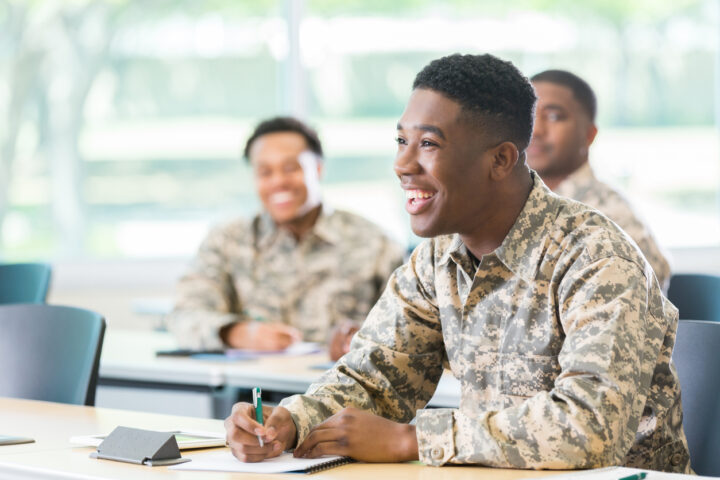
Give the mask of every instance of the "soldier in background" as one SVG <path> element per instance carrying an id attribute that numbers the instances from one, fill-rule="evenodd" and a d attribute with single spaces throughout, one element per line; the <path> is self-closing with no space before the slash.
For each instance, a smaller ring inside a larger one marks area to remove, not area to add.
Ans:
<path id="1" fill-rule="evenodd" d="M 413 232 L 427 239 L 415 249 L 408 263 L 394 272 L 386 290 L 352 341 L 351 350 L 303 395 L 288 397 L 278 407 L 265 409 L 265 427 L 254 421 L 252 405 L 239 402 L 225 423 L 230 450 L 241 460 L 258 461 L 294 447 L 296 456 L 345 455 L 367 462 L 421 461 L 427 464 L 468 463 L 510 468 L 567 469 L 620 465 L 671 471 L 689 472 L 689 455 L 683 430 L 678 379 L 670 363 L 678 312 L 667 300 L 641 251 L 613 222 L 584 204 L 553 194 L 525 164 L 524 153 L 531 136 L 535 96 L 531 85 L 512 64 L 488 55 L 452 55 L 432 62 L 417 75 L 409 102 L 398 124 L 398 148 L 394 169 L 406 193 Z M 462 385 L 459 409 L 424 409 L 442 375 L 444 359 Z"/>
<path id="2" fill-rule="evenodd" d="M 348 350 L 351 338 L 381 293 L 391 272 L 402 263 L 402 248 L 394 243 L 374 224 L 354 214 L 334 209 L 321 201 L 320 178 L 322 171 L 322 147 L 316 132 L 298 120 L 279 116 L 260 123 L 247 141 L 244 153 L 253 168 L 255 183 L 264 211 L 250 220 L 239 219 L 214 229 L 203 242 L 189 270 L 179 281 L 175 307 L 167 321 L 169 330 L 173 332 L 181 346 L 192 348 L 218 348 L 222 346 L 272 351 L 282 349 L 299 340 L 329 343 L 331 358 L 335 360 Z"/>
<path id="3" fill-rule="evenodd" d="M 547 186 L 556 193 L 579 201 L 597 209 L 616 223 L 636 242 L 652 267 L 664 291 L 667 291 L 671 274 L 669 263 L 649 228 L 637 215 L 628 201 L 616 190 L 596 178 L 589 163 L 589 149 L 597 133 L 595 122 L 596 110 L 596 100 L 594 92 L 584 80 L 569 72 L 561 70 L 548 70 L 534 75 L 531 80 L 538 98 L 532 139 L 527 153 L 529 166 L 539 174 Z"/>

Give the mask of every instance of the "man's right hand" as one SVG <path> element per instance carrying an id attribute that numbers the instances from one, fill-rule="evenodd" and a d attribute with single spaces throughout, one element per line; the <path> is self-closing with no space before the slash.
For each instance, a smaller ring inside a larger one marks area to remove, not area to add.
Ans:
<path id="1" fill-rule="evenodd" d="M 282 350 L 290 346 L 294 342 L 302 340 L 302 334 L 298 329 L 281 323 L 252 322 L 240 322 L 233 325 L 227 332 L 225 338 L 226 343 L 232 348 L 249 349 L 264 351 L 277 351 Z"/>
<path id="2" fill-rule="evenodd" d="M 282 407 L 263 407 L 263 418 L 264 426 L 259 424 L 255 419 L 254 405 L 247 403 L 238 403 L 233 406 L 231 414 L 224 422 L 226 433 L 226 441 L 235 457 L 244 462 L 257 462 L 280 455 L 283 451 L 295 447 L 297 431 L 289 411 Z M 262 437 L 265 446 L 260 446 L 258 436 Z"/>

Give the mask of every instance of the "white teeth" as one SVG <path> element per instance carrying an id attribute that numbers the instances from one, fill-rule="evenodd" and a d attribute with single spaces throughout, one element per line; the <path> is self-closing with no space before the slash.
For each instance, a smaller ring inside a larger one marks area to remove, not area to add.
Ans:
<path id="1" fill-rule="evenodd" d="M 425 199 L 433 197 L 435 193 L 434 192 L 430 192 L 419 190 L 406 190 L 406 197 L 409 199 L 415 199 L 419 198 L 421 199 Z"/>
<path id="2" fill-rule="evenodd" d="M 293 196 L 292 193 L 288 192 L 280 192 L 273 194 L 269 197 L 269 201 L 272 203 L 283 203 L 292 200 Z"/>

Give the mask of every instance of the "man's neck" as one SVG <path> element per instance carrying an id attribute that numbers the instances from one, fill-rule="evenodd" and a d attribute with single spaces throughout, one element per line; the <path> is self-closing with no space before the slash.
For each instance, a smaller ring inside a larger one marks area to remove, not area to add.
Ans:
<path id="1" fill-rule="evenodd" d="M 292 234 L 298 242 L 313 228 L 319 217 L 323 206 L 321 206 L 316 207 L 305 214 L 286 223 L 278 224 L 278 227 L 286 230 Z"/>
<path id="2" fill-rule="evenodd" d="M 549 189 L 555 192 L 559 186 L 570 176 L 578 170 L 588 163 L 588 158 L 584 157 L 572 170 L 560 172 L 547 173 L 541 176 L 542 180 Z"/>
<path id="3" fill-rule="evenodd" d="M 546 175 L 541 178 L 545 184 L 550 190 L 555 191 L 560 185 L 571 173 L 565 173 L 558 175 Z"/>
<path id="4" fill-rule="evenodd" d="M 522 175 L 506 190 L 502 192 L 496 204 L 501 206 L 495 212 L 493 216 L 486 221 L 474 232 L 460 234 L 461 239 L 470 252 L 478 259 L 496 249 L 500 246 L 514 224 L 517 218 L 524 207 L 533 185 L 533 180 L 528 171 Z"/>

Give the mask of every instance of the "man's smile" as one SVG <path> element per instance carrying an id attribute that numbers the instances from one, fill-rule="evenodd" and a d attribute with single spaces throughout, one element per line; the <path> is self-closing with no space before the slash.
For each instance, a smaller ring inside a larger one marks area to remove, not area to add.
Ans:
<path id="1" fill-rule="evenodd" d="M 412 215 L 418 214 L 424 211 L 428 206 L 430 204 L 436 193 L 435 191 L 420 189 L 406 189 L 406 211 Z"/>

